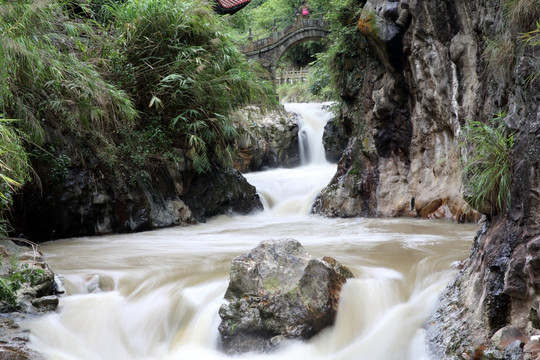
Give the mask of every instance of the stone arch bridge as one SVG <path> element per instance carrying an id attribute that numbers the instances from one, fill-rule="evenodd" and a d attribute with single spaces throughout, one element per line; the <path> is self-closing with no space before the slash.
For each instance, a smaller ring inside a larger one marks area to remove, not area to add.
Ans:
<path id="1" fill-rule="evenodd" d="M 276 76 L 276 68 L 279 60 L 287 49 L 297 44 L 308 41 L 317 41 L 327 36 L 329 32 L 326 21 L 322 19 L 304 19 L 298 18 L 295 22 L 287 26 L 284 30 L 278 31 L 275 23 L 271 35 L 265 38 L 253 41 L 250 30 L 249 42 L 248 46 L 243 50 L 247 57 L 259 61 L 265 69 L 269 72 L 271 80 L 275 82 Z"/>

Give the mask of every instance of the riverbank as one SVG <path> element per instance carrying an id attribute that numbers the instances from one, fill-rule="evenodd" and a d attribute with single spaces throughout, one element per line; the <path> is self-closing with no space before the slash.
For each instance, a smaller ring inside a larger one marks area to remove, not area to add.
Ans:
<path id="1" fill-rule="evenodd" d="M 0 358 L 7 360 L 42 360 L 42 356 L 28 346 L 30 331 L 25 325 L 30 321 L 34 321 L 45 314 L 57 309 L 59 301 L 58 295 L 64 293 L 42 254 L 37 249 L 37 245 L 22 240 L 14 240 L 25 246 L 16 245 L 12 240 L 0 240 L 0 323 Z"/>

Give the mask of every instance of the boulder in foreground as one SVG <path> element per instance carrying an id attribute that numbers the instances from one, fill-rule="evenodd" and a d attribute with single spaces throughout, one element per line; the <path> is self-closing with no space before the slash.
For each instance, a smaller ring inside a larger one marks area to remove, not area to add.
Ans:
<path id="1" fill-rule="evenodd" d="M 282 339 L 308 339 L 324 328 L 333 324 L 336 314 L 341 288 L 348 278 L 353 277 L 352 272 L 331 257 L 325 257 L 318 259 L 306 253 L 300 243 L 295 239 L 265 240 L 249 253 L 237 257 L 233 260 L 230 275 L 230 282 L 224 298 L 230 302 L 221 306 L 219 313 L 222 321 L 219 327 L 223 343 L 223 350 L 229 354 L 269 350 Z"/>

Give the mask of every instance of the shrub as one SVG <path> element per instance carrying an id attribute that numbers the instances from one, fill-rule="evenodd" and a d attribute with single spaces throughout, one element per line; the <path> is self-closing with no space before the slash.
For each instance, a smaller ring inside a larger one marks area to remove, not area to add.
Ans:
<path id="1" fill-rule="evenodd" d="M 133 69 L 137 92 L 132 94 L 136 100 L 138 108 L 150 115 L 159 116 L 174 134 L 176 145 L 188 150 L 196 171 L 207 172 L 213 167 L 229 167 L 232 163 L 232 147 L 236 133 L 227 115 L 233 110 L 250 103 L 261 103 L 266 106 L 275 104 L 272 85 L 259 79 L 254 63 L 247 61 L 226 33 L 223 21 L 215 15 L 206 2 L 195 0 L 184 1 L 168 0 L 135 0 L 115 8 L 114 15 L 125 65 Z"/>
<path id="2" fill-rule="evenodd" d="M 5 213 L 9 210 L 12 203 L 12 196 L 18 187 L 28 180 L 30 167 L 26 151 L 25 152 L 19 132 L 10 125 L 12 121 L 0 118 L 0 236 L 6 236 L 9 229 L 9 225 L 5 219 Z"/>
<path id="3" fill-rule="evenodd" d="M 504 122 L 505 113 L 499 113 L 492 119 L 490 124 L 484 124 L 478 121 L 470 121 L 464 129 L 466 147 L 468 151 L 464 169 L 465 185 L 470 192 L 467 200 L 474 209 L 484 213 L 489 211 L 489 215 L 494 215 L 503 209 L 510 201 L 510 188 L 512 179 L 511 164 L 511 150 L 514 144 L 513 133 L 508 134 Z"/>
<path id="4" fill-rule="evenodd" d="M 0 21 L 0 79 L 0 111 L 13 118 L 21 119 L 20 126 L 28 133 L 33 135 L 32 140 L 39 144 L 47 140 L 43 125 L 46 121 L 49 128 L 66 129 L 83 136 L 88 133 L 108 134 L 125 120 L 135 118 L 136 112 L 130 100 L 125 93 L 104 80 L 93 64 L 95 59 L 83 58 L 95 37 L 91 27 L 81 22 L 70 21 L 66 16 L 61 4 L 56 2 L 37 2 L 19 1 L 2 5 Z"/>

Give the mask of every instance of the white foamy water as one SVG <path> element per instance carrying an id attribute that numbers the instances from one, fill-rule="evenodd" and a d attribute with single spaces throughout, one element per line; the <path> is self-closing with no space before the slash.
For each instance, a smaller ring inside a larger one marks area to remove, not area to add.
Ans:
<path id="1" fill-rule="evenodd" d="M 333 117 L 332 113 L 326 110 L 332 103 L 312 104 L 314 103 L 287 103 L 283 105 L 287 111 L 296 112 L 299 116 L 299 141 L 300 157 L 302 165 L 313 164 L 325 164 L 326 162 L 324 147 L 322 143 L 322 138 L 325 124 Z"/>
<path id="2" fill-rule="evenodd" d="M 331 178 L 336 166 L 321 162 L 290 170 L 279 169 L 260 173 L 247 174 L 247 178 L 258 187 L 266 202 L 266 211 L 247 216 L 221 216 L 195 226 L 164 229 L 145 233 L 69 239 L 43 244 L 41 248 L 55 272 L 64 279 L 67 295 L 62 298 L 57 312 L 30 323 L 32 346 L 51 359 L 115 360 L 120 359 L 231 359 L 219 351 L 218 312 L 227 286 L 230 263 L 233 258 L 252 249 L 263 239 L 295 238 L 303 244 L 307 251 L 316 256 L 332 256 L 350 268 L 355 275 L 343 288 L 335 325 L 308 341 L 293 341 L 285 344 L 273 354 L 245 354 L 234 359 L 309 360 L 414 360 L 427 359 L 424 343 L 424 322 L 436 304 L 439 294 L 453 275 L 451 263 L 467 257 L 476 226 L 415 219 L 329 219 L 309 214 L 309 207 L 316 194 Z"/>

